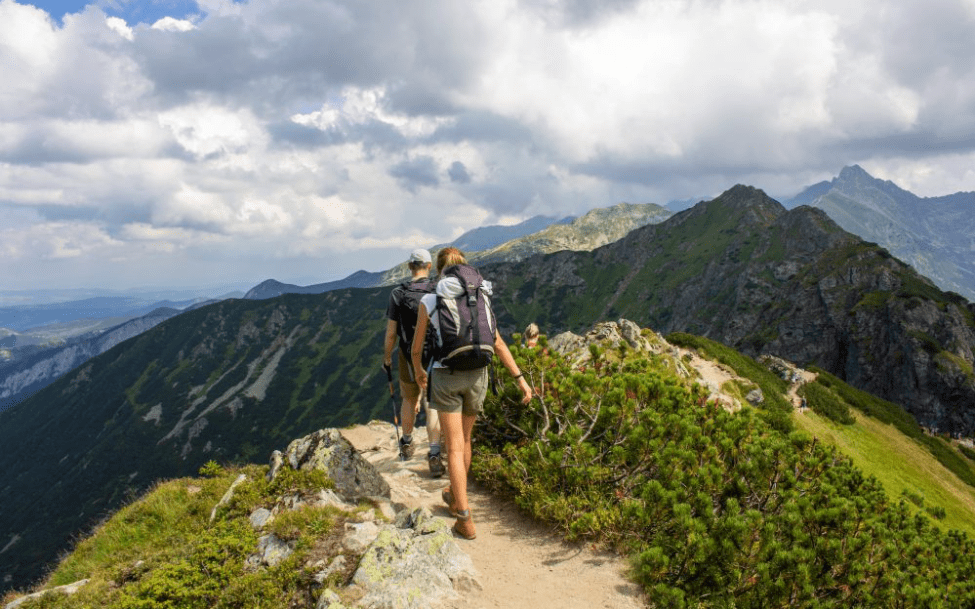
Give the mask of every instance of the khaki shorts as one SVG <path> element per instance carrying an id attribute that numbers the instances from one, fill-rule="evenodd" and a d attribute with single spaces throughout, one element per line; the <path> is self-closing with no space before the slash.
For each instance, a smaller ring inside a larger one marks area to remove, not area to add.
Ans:
<path id="1" fill-rule="evenodd" d="M 414 386 L 418 388 L 418 386 L 415 380 L 415 375 L 413 371 L 412 364 L 404 355 L 401 350 L 398 350 L 399 357 L 398 370 L 399 379 L 400 383 Z"/>
<path id="2" fill-rule="evenodd" d="M 402 398 L 410 403 L 414 403 L 419 396 L 422 409 L 427 407 L 426 393 L 420 391 L 419 385 L 416 383 L 411 362 L 399 350 L 399 359 L 398 372 L 400 389 Z"/>
<path id="3" fill-rule="evenodd" d="M 431 388 L 430 406 L 437 411 L 451 413 L 461 413 L 465 415 L 476 415 L 481 412 L 488 387 L 488 369 L 485 367 L 480 369 L 465 371 L 442 368 L 433 368 L 430 380 Z"/>

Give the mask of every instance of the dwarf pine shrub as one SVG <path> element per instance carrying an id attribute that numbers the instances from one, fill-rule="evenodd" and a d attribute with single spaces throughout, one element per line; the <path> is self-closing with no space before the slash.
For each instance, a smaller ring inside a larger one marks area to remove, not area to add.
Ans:
<path id="1" fill-rule="evenodd" d="M 535 517 L 559 526 L 570 539 L 588 538 L 616 548 L 631 557 L 632 574 L 659 607 L 963 607 L 975 604 L 975 585 L 969 575 L 975 567 L 975 545 L 961 532 L 944 533 L 900 500 L 891 500 L 874 477 L 866 477 L 836 450 L 769 420 L 766 412 L 746 408 L 734 414 L 708 401 L 705 391 L 682 382 L 638 353 L 615 357 L 597 350 L 594 359 L 578 369 L 556 354 L 514 347 L 512 353 L 541 396 L 526 407 L 519 404 L 519 392 L 509 378 L 503 392 L 487 401 L 473 473 L 491 487 L 513 495 L 520 506 Z"/>

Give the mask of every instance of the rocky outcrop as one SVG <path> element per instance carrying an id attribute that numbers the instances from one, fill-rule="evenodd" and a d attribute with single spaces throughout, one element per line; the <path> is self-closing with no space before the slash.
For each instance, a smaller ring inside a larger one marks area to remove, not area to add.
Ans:
<path id="1" fill-rule="evenodd" d="M 396 525 L 386 525 L 380 528 L 375 540 L 362 556 L 351 583 L 365 593 L 357 602 L 357 606 L 376 609 L 385 608 L 420 609 L 429 607 L 447 598 L 457 598 L 462 592 L 480 588 L 477 573 L 469 556 L 462 551 L 454 540 L 450 527 L 443 519 L 433 517 L 428 508 L 420 508 L 410 513 L 400 513 Z"/>
<path id="2" fill-rule="evenodd" d="M 569 331 L 558 334 L 547 341 L 548 348 L 566 357 L 577 367 L 586 367 L 593 358 L 591 346 L 596 346 L 604 350 L 624 348 L 655 355 L 680 378 L 689 380 L 707 389 L 709 401 L 714 401 L 733 412 L 741 409 L 742 405 L 740 400 L 727 392 L 725 384 L 733 380 L 741 387 L 752 387 L 753 383 L 737 376 L 732 370 L 674 346 L 652 330 L 642 329 L 632 321 L 621 319 L 615 322 L 603 322 L 597 324 L 582 337 Z M 760 404 L 764 399 L 757 387 L 746 396 L 746 400 L 753 404 Z M 783 364 L 798 370 L 795 366 L 781 360 Z"/>
<path id="3" fill-rule="evenodd" d="M 374 503 L 379 511 L 369 510 L 359 517 L 363 521 L 348 523 L 341 545 L 345 553 L 333 557 L 320 567 L 315 581 L 324 582 L 332 572 L 354 562 L 357 566 L 349 584 L 338 589 L 322 589 L 317 607 L 337 609 L 349 606 L 365 609 L 422 609 L 459 596 L 462 591 L 480 588 L 477 573 L 469 556 L 459 548 L 447 523 L 433 516 L 427 508 L 408 510 L 389 501 L 390 487 L 374 466 L 364 459 L 336 429 L 325 429 L 293 441 L 284 452 L 271 455 L 271 472 L 278 472 L 287 467 L 304 470 L 323 470 L 335 484 L 338 495 L 325 489 L 314 497 L 280 497 L 272 510 L 259 510 L 251 515 L 251 525 L 260 530 L 282 511 L 308 505 L 325 505 L 353 512 L 362 500 Z M 270 533 L 262 536 L 249 563 L 256 568 L 277 565 L 293 551 L 286 542 Z M 346 605 L 344 599 L 355 599 Z"/>
<path id="4" fill-rule="evenodd" d="M 336 428 L 319 431 L 291 442 L 283 454 L 283 461 L 295 470 L 324 470 L 334 482 L 339 494 L 349 500 L 361 497 L 389 497 L 390 490 L 388 484 L 374 467 L 361 457 Z M 276 456 L 272 455 L 272 467 L 277 460 Z"/>
<path id="5" fill-rule="evenodd" d="M 548 340 L 548 346 L 558 353 L 571 356 L 573 364 L 577 366 L 587 362 L 593 357 L 588 346 L 593 345 L 603 347 L 617 347 L 623 343 L 633 350 L 649 353 L 659 353 L 674 349 L 662 337 L 651 330 L 644 331 L 634 322 L 624 319 L 613 322 L 602 322 L 597 324 L 583 337 L 570 332 L 563 332 Z"/>

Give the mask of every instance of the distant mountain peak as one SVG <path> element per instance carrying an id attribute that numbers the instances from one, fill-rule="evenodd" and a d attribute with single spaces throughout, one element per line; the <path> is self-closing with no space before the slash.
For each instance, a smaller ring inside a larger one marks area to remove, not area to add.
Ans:
<path id="1" fill-rule="evenodd" d="M 914 267 L 921 274 L 934 280 L 941 288 L 959 293 L 970 299 L 975 298 L 975 266 L 971 253 L 974 246 L 971 236 L 975 230 L 975 200 L 969 192 L 922 198 L 900 187 L 892 181 L 874 178 L 858 164 L 843 168 L 837 177 L 828 182 L 822 182 L 809 187 L 787 202 L 790 208 L 806 205 L 822 209 L 843 229 L 868 241 L 879 244 L 893 255 Z"/>
<path id="2" fill-rule="evenodd" d="M 700 210 L 694 213 L 710 213 L 710 210 L 721 209 L 725 211 L 715 220 L 732 225 L 743 222 L 751 224 L 767 225 L 773 222 L 786 211 L 782 205 L 767 195 L 763 190 L 750 186 L 739 184 L 734 186 L 710 201 L 704 201 L 695 206 L 691 211 Z"/>
<path id="3" fill-rule="evenodd" d="M 891 197 L 902 199 L 917 199 L 917 196 L 903 189 L 890 180 L 884 180 L 874 177 L 857 164 L 843 168 L 837 178 L 832 182 L 832 186 L 841 191 L 850 192 L 867 189 L 876 189 Z"/>
<path id="4" fill-rule="evenodd" d="M 864 178 L 875 179 L 860 166 L 856 164 L 843 167 L 840 172 L 838 179 L 843 180 L 848 180 L 860 178 Z"/>

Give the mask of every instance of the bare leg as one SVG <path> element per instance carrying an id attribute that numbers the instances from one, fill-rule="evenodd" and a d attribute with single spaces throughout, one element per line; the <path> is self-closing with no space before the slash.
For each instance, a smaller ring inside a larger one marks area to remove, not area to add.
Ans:
<path id="1" fill-rule="evenodd" d="M 454 508 L 461 511 L 469 509 L 467 493 L 467 473 L 470 466 L 472 453 L 471 436 L 476 416 L 453 413 L 439 412 L 441 428 L 446 439 L 448 459 L 448 473 L 450 481 L 450 488 L 454 498 Z"/>
<path id="2" fill-rule="evenodd" d="M 403 399 L 402 403 L 400 416 L 403 434 L 408 435 L 412 433 L 414 427 L 416 412 L 416 408 L 420 397 L 419 388 L 415 385 L 400 382 L 401 395 Z"/>
<path id="3" fill-rule="evenodd" d="M 428 437 L 431 444 L 437 444 L 443 448 L 443 441 L 438 412 L 430 406 L 430 405 L 427 401 L 426 405 L 427 411 L 427 427 Z"/>

